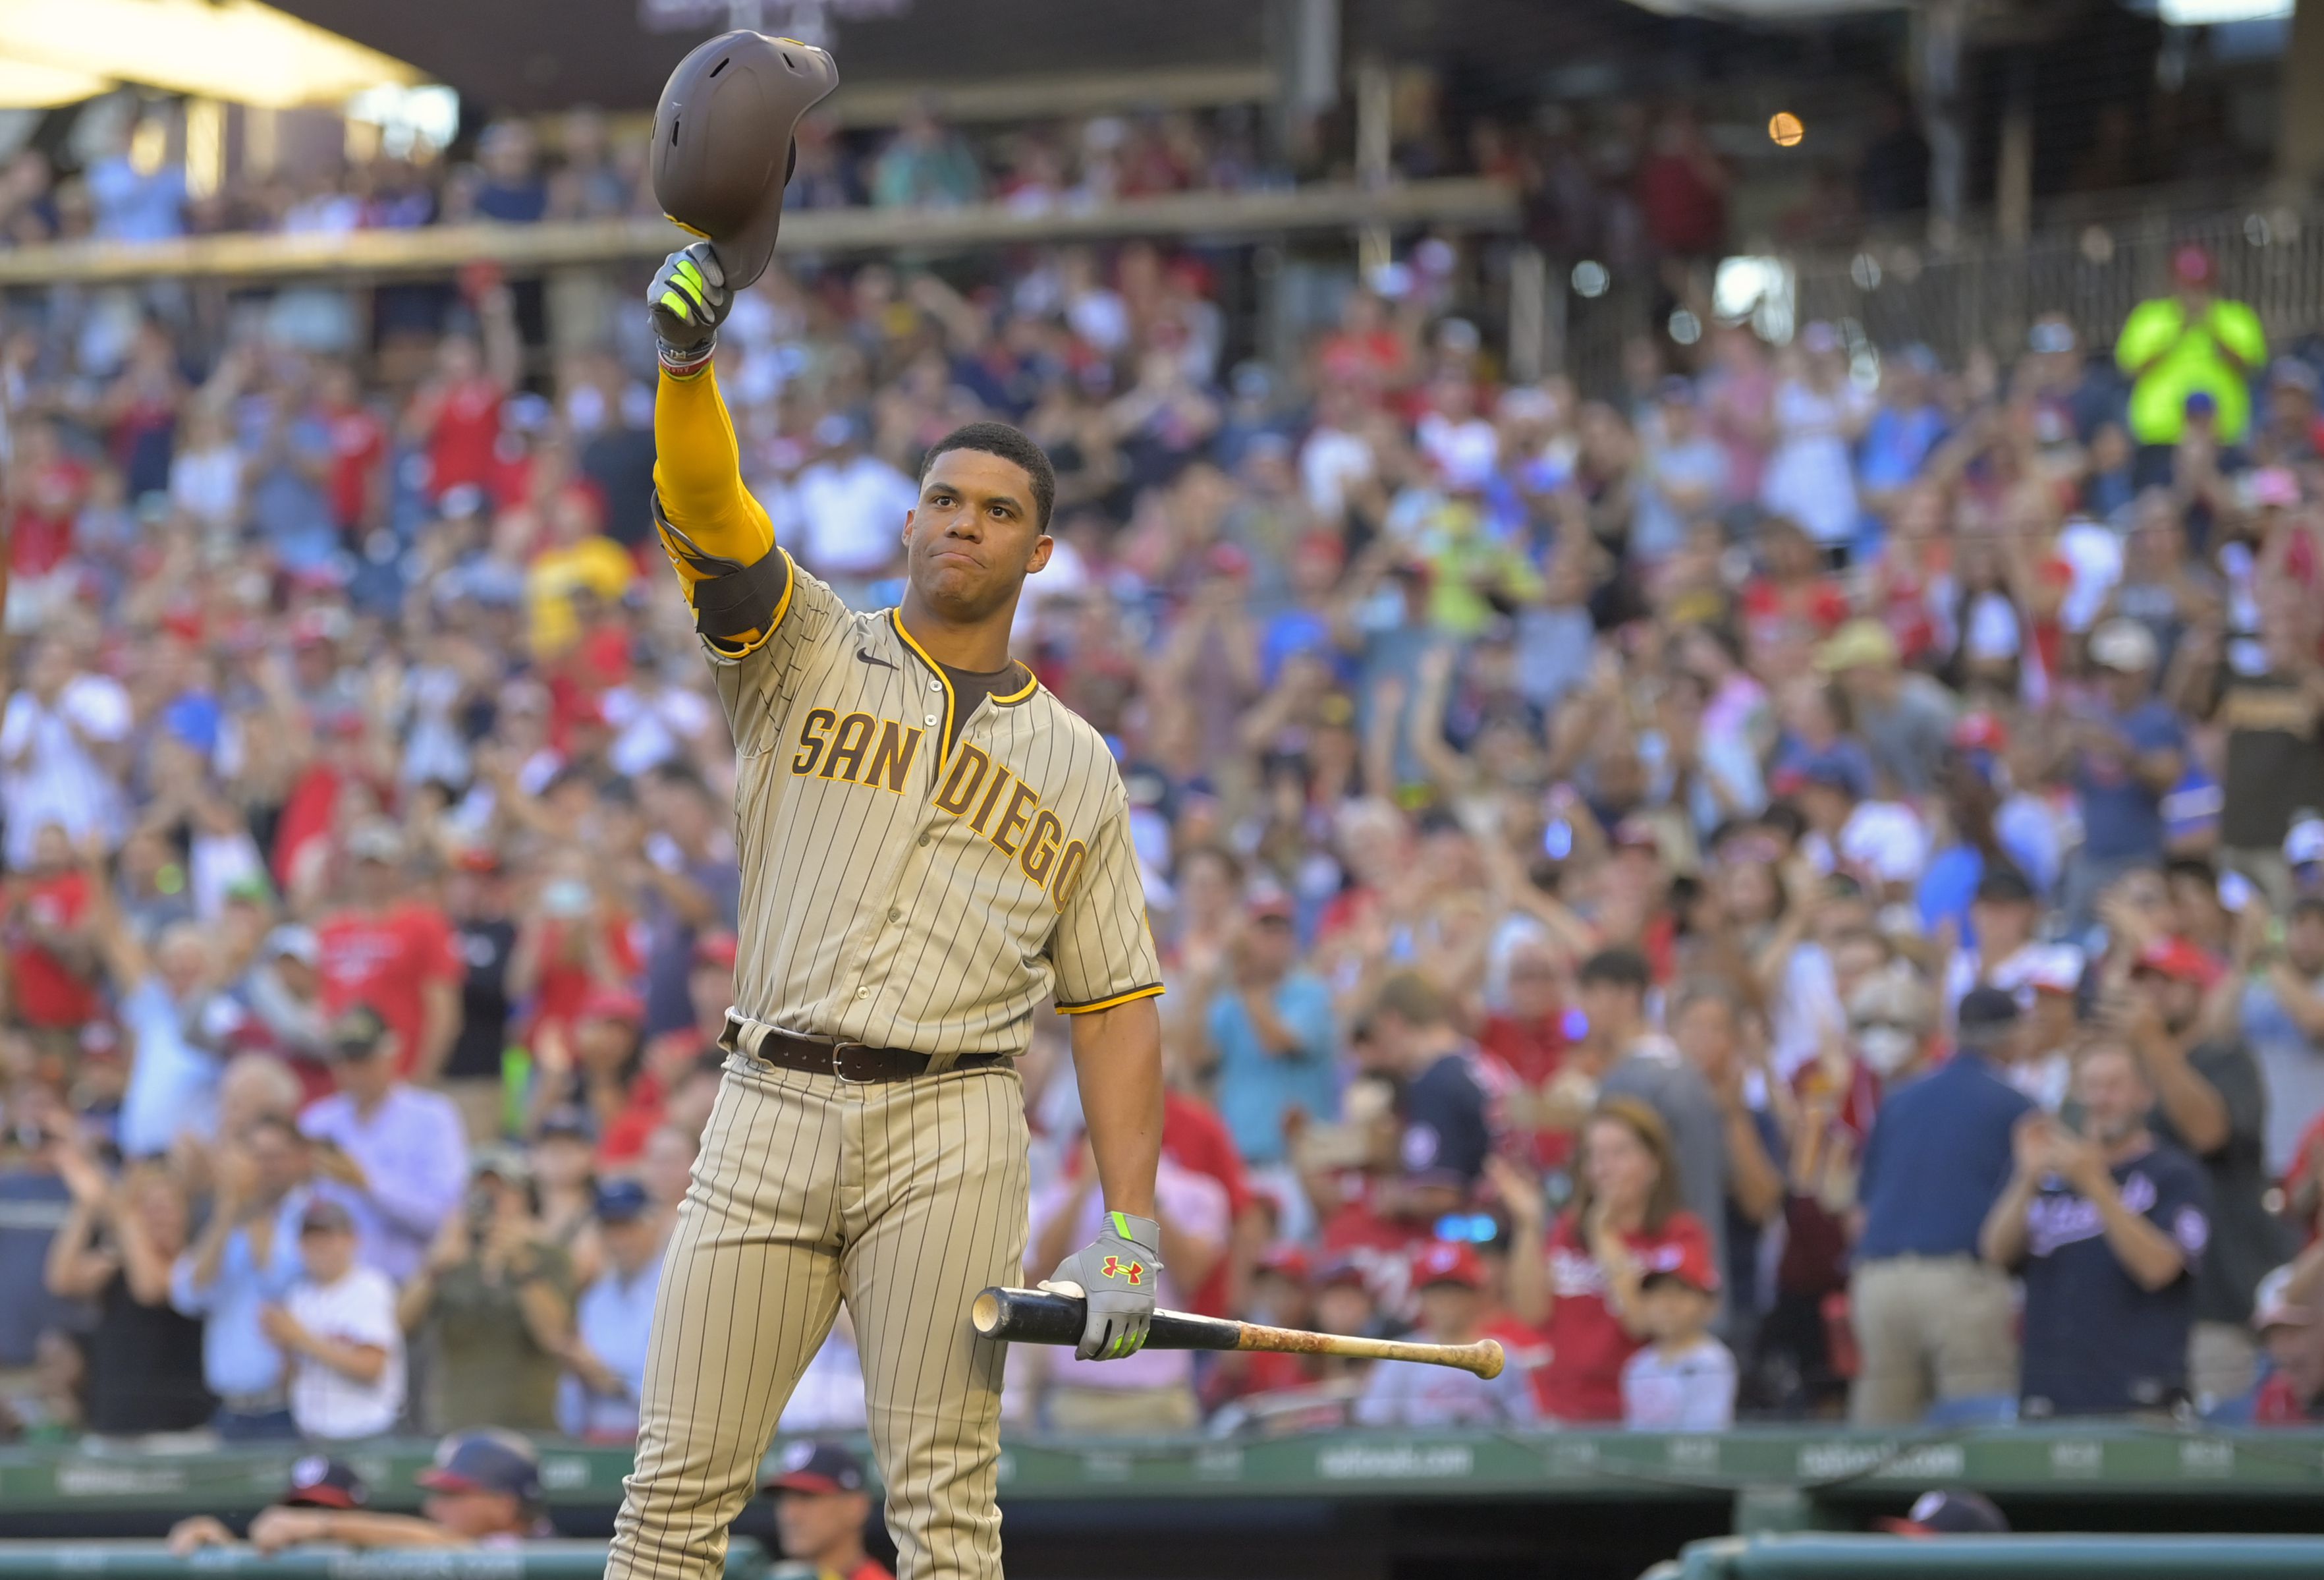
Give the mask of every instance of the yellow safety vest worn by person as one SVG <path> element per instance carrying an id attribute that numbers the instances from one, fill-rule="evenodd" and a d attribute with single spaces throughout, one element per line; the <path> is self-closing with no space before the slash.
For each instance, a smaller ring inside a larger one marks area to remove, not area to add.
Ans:
<path id="1" fill-rule="evenodd" d="M 2255 311 L 2242 302 L 2215 299 L 2192 314 L 2183 299 L 2175 295 L 2144 301 L 2132 312 L 2119 337 L 2116 355 L 2118 366 L 2135 380 L 2129 405 L 2130 431 L 2136 443 L 2150 445 L 2175 444 L 2182 437 L 2187 397 L 2199 392 L 2209 393 L 2217 403 L 2216 431 L 2221 444 L 2237 444 L 2246 436 L 2250 417 L 2248 376 L 2265 363 L 2264 334 Z"/>

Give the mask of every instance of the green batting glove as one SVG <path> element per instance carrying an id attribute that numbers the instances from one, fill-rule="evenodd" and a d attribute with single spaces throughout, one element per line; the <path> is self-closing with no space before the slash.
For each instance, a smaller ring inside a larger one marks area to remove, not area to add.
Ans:
<path id="1" fill-rule="evenodd" d="M 664 365 L 687 369 L 700 365 L 715 347 L 716 331 L 731 307 L 732 297 L 710 242 L 697 242 L 669 254 L 650 285 L 647 300 Z"/>
<path id="2" fill-rule="evenodd" d="M 1139 1351 L 1147 1341 L 1156 1305 L 1156 1293 L 1161 1270 L 1158 1224 L 1152 1220 L 1110 1210 L 1103 1231 L 1093 1243 L 1065 1259 L 1039 1288 L 1046 1291 L 1082 1296 L 1086 1303 L 1085 1326 L 1074 1354 L 1084 1361 L 1124 1358 Z"/>

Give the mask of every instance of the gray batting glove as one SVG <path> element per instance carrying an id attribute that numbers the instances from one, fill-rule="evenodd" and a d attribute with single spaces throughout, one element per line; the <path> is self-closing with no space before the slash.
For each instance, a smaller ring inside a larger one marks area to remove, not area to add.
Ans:
<path id="1" fill-rule="evenodd" d="M 1085 1326 L 1074 1354 L 1083 1360 L 1121 1359 L 1138 1352 L 1147 1341 L 1156 1305 L 1156 1292 L 1161 1270 L 1158 1224 L 1153 1220 L 1111 1211 L 1106 1213 L 1104 1231 L 1088 1246 L 1066 1258 L 1039 1288 L 1045 1291 L 1082 1296 L 1086 1303 Z"/>
<path id="2" fill-rule="evenodd" d="M 723 272 L 709 241 L 699 241 L 669 254 L 650 285 L 648 298 L 651 319 L 665 364 L 694 366 L 707 357 L 715 346 L 717 329 L 732 305 L 732 293 L 726 290 Z"/>

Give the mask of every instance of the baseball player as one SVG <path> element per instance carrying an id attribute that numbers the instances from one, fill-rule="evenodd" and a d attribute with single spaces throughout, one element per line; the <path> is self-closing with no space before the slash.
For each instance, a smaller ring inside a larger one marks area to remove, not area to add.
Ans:
<path id="1" fill-rule="evenodd" d="M 1003 1347 L 974 1337 L 967 1312 L 979 1289 L 1019 1278 L 1028 1232 L 1027 1130 L 1014 1060 L 1044 1000 L 1070 1016 L 1080 1088 L 1107 1206 L 1104 1233 L 1055 1272 L 1089 1296 L 1083 1356 L 1126 1356 L 1145 1342 L 1165 1243 L 1153 1214 L 1163 1106 L 1155 958 L 1119 775 L 1102 739 L 1009 657 L 1008 636 L 1024 578 L 1047 564 L 1055 477 L 1042 451 L 1011 427 L 974 422 L 932 447 L 900 532 L 908 585 L 899 607 L 857 614 L 793 561 L 741 480 L 735 440 L 710 361 L 719 322 L 771 253 L 784 167 L 769 154 L 835 79 L 822 51 L 742 32 L 710 41 L 674 73 L 653 133 L 657 194 L 678 220 L 713 238 L 670 255 L 648 292 L 662 360 L 656 412 L 656 522 L 690 605 L 737 745 L 742 919 L 725 1072 L 662 1272 L 641 1402 L 641 1440 L 609 1559 L 609 1580 L 713 1580 L 784 1402 L 844 1300 L 860 1340 L 870 1428 L 905 1580 L 999 1575 L 998 1440 Z"/>

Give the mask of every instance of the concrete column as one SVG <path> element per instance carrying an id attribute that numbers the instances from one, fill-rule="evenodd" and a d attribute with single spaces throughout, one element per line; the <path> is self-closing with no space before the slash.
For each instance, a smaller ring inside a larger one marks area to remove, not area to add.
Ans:
<path id="1" fill-rule="evenodd" d="M 1529 383 L 1543 376 L 1547 342 L 1546 306 L 1549 294 L 1546 263 L 1538 246 L 1522 243 L 1513 248 L 1508 262 L 1507 315 L 1507 362 L 1511 381 Z"/>
<path id="2" fill-rule="evenodd" d="M 2031 64 L 2020 56 L 2010 63 L 2010 88 L 2001 125 L 1996 172 L 1996 227 L 1998 237 L 2006 246 L 2022 246 L 2029 236 L 2033 191 L 2034 124 L 2031 107 Z"/>
<path id="3" fill-rule="evenodd" d="M 2324 0 L 2298 0 L 2282 61 L 2279 97 L 2282 106 L 2276 162 L 2277 178 L 2291 197 L 2307 197 L 2324 180 Z"/>
<path id="4" fill-rule="evenodd" d="M 1967 24 L 1967 0 L 1932 0 L 1912 12 L 1914 63 L 1924 134 L 1931 149 L 1929 230 L 1932 243 L 1949 248 L 1958 238 L 1964 199 L 1967 133 L 1960 67 Z"/>
<path id="5" fill-rule="evenodd" d="M 1384 189 L 1392 179 L 1393 79 L 1387 65 L 1375 58 L 1360 63 L 1355 73 L 1356 109 L 1356 171 L 1359 183 L 1370 191 Z M 1391 239 L 1386 226 L 1364 226 L 1358 236 L 1359 268 L 1367 273 L 1391 261 Z"/>

